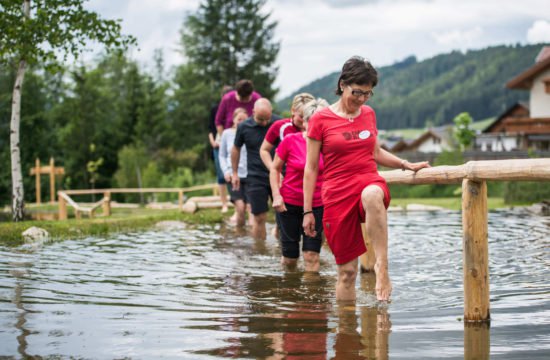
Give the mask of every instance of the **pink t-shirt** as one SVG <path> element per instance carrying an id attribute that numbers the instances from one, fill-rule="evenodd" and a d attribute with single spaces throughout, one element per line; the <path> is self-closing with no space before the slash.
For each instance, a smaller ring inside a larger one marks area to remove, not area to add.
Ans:
<path id="1" fill-rule="evenodd" d="M 261 98 L 260 94 L 254 91 L 251 95 L 251 99 L 247 102 L 241 102 L 236 98 L 237 92 L 234 90 L 229 92 L 223 96 L 218 108 L 215 119 L 215 125 L 218 126 L 222 125 L 225 129 L 233 127 L 233 114 L 236 108 L 244 108 L 247 112 L 249 117 L 253 115 L 253 111 L 254 105 L 257 100 Z"/>
<path id="2" fill-rule="evenodd" d="M 281 140 L 287 136 L 287 135 L 300 132 L 302 131 L 292 123 L 292 118 L 287 119 L 283 119 L 275 121 L 271 126 L 268 131 L 265 137 L 266 141 L 275 146 L 277 146 Z"/>
<path id="3" fill-rule="evenodd" d="M 280 191 L 285 203 L 296 206 L 303 206 L 304 202 L 303 195 L 303 183 L 304 171 L 306 160 L 306 141 L 301 133 L 289 134 L 284 138 L 276 149 L 276 153 L 286 164 L 286 173 Z M 319 169 L 315 189 L 313 196 L 313 207 L 323 206 L 321 196 L 321 190 L 323 182 L 323 171 L 324 167 L 323 156 L 321 155 L 319 161 Z"/>

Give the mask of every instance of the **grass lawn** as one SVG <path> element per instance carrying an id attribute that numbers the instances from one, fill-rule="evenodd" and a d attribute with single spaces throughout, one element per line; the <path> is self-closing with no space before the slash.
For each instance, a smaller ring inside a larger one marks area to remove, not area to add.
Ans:
<path id="1" fill-rule="evenodd" d="M 462 204 L 461 197 L 455 197 L 451 198 L 392 198 L 391 202 L 391 206 L 404 207 L 409 204 L 416 204 L 436 206 L 442 207 L 446 209 L 455 210 L 461 210 Z M 489 197 L 487 206 L 489 210 L 493 209 L 509 207 L 510 205 L 505 204 L 503 198 Z"/>
<path id="2" fill-rule="evenodd" d="M 9 221 L 0 223 L 0 244 L 11 246 L 23 244 L 21 233 L 30 227 L 34 226 L 42 228 L 48 231 L 52 239 L 76 238 L 97 235 L 103 235 L 113 232 L 131 231 L 149 228 L 160 221 L 171 220 L 176 220 L 191 224 L 212 224 L 221 222 L 224 218 L 219 209 L 206 209 L 200 210 L 193 214 L 182 213 L 177 210 L 159 210 L 143 208 L 117 208 L 112 210 L 112 216 L 76 219 L 72 218 L 63 221 L 53 220 L 31 220 L 14 223 Z M 51 211 L 51 205 L 33 207 L 32 211 Z"/>
<path id="3" fill-rule="evenodd" d="M 232 211 L 222 215 L 219 209 L 202 209 L 193 214 L 181 213 L 177 210 L 163 210 L 138 207 L 140 208 L 112 208 L 112 216 L 106 217 L 99 216 L 91 219 L 86 217 L 79 219 L 72 218 L 73 214 L 69 212 L 70 219 L 64 221 L 52 220 L 31 220 L 15 223 L 8 221 L 0 222 L 0 245 L 17 246 L 24 242 L 21 233 L 30 227 L 35 226 L 48 230 L 52 239 L 79 238 L 89 236 L 101 236 L 114 232 L 134 231 L 147 229 L 153 226 L 159 221 L 172 220 L 182 221 L 188 224 L 213 224 L 220 223 L 231 215 Z M 404 207 L 409 204 L 433 205 L 452 210 L 461 210 L 461 198 L 459 196 L 450 198 L 392 198 L 391 206 Z M 45 205 L 28 207 L 28 212 L 51 213 L 57 213 L 57 205 Z M 494 209 L 507 207 L 502 198 L 490 198 L 488 200 L 488 209 Z M 272 210 L 268 214 L 268 221 L 274 222 L 274 214 Z"/>

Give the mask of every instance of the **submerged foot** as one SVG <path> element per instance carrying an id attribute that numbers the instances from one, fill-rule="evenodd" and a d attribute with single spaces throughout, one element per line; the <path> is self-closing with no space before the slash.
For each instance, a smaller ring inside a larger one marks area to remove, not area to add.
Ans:
<path id="1" fill-rule="evenodd" d="M 387 268 L 387 264 L 381 265 L 376 263 L 374 268 L 376 275 L 376 280 L 375 291 L 378 301 L 388 301 L 390 297 L 392 291 L 392 287 Z"/>

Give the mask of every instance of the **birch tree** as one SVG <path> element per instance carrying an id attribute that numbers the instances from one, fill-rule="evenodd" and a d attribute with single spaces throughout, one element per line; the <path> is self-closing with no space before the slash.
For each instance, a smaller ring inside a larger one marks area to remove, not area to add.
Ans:
<path id="1" fill-rule="evenodd" d="M 40 66 L 54 72 L 59 61 L 66 60 L 70 56 L 77 58 L 86 48 L 88 39 L 109 47 L 124 48 L 136 43 L 135 37 L 121 35 L 120 20 L 104 20 L 97 13 L 86 10 L 83 5 L 86 0 L 0 0 L 0 63 L 12 67 L 17 71 L 13 89 L 10 128 L 10 140 L 12 187 L 12 216 L 14 221 L 22 221 L 24 213 L 24 193 L 19 144 L 20 138 L 21 101 L 25 72 L 29 66 Z"/>

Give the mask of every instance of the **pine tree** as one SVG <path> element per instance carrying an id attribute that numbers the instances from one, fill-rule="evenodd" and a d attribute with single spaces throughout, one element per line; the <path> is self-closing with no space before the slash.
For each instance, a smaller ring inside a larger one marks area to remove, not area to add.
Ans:
<path id="1" fill-rule="evenodd" d="M 274 31 L 277 23 L 269 21 L 270 14 L 263 14 L 262 9 L 265 4 L 266 0 L 204 0 L 195 14 L 188 17 L 181 32 L 181 42 L 185 54 L 188 59 L 200 73 L 213 90 L 218 91 L 225 84 L 233 84 L 242 79 L 251 79 L 254 83 L 257 90 L 265 97 L 271 98 L 278 92 L 273 86 L 278 69 L 274 64 L 280 47 L 280 43 L 273 41 Z"/>

